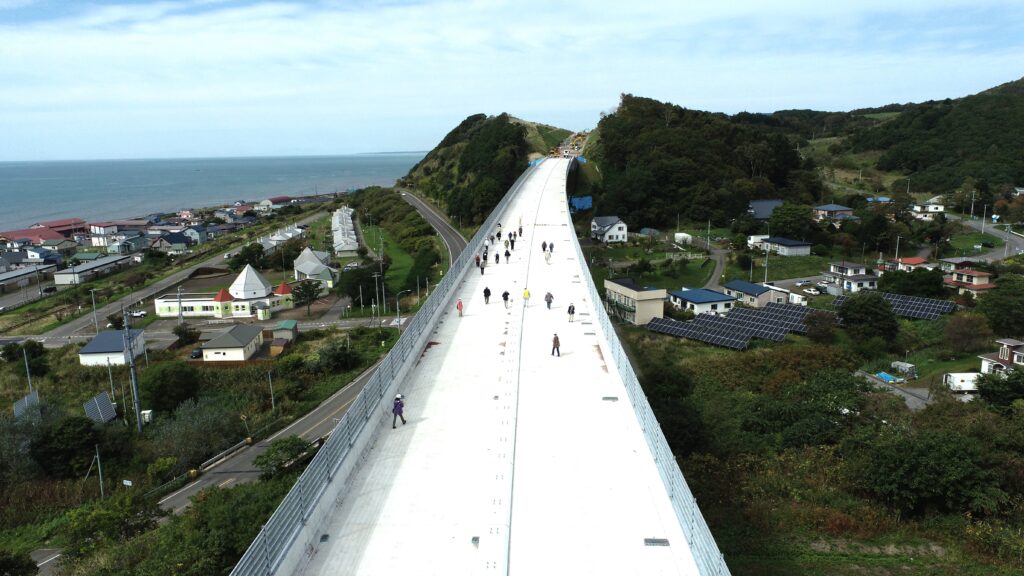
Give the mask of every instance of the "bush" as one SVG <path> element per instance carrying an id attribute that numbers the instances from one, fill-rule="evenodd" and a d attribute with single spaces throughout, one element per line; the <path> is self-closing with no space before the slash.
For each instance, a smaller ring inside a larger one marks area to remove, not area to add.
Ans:
<path id="1" fill-rule="evenodd" d="M 187 323 L 183 323 L 176 326 L 171 332 L 177 337 L 180 344 L 184 346 L 190 345 L 198 341 L 200 337 L 200 331 Z"/>
<path id="2" fill-rule="evenodd" d="M 186 363 L 178 361 L 157 364 L 143 371 L 140 380 L 140 394 L 142 398 L 143 409 L 150 409 L 160 412 L 171 412 L 182 402 L 197 395 L 200 385 L 200 373 L 197 369 Z"/>
<path id="3" fill-rule="evenodd" d="M 309 443 L 297 436 L 292 435 L 274 441 L 265 452 L 256 457 L 254 464 L 261 472 L 261 478 L 266 479 L 271 478 L 286 471 L 289 465 L 309 449 Z"/>

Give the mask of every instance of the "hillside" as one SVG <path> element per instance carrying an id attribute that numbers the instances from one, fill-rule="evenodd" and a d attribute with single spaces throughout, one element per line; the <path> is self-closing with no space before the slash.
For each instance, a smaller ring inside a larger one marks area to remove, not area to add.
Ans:
<path id="1" fill-rule="evenodd" d="M 445 136 L 398 184 L 415 189 L 443 205 L 450 217 L 460 219 L 466 224 L 482 222 L 493 207 L 524 170 L 530 157 L 544 154 L 568 135 L 569 131 L 516 119 L 504 114 L 489 117 L 484 114 L 471 115 Z"/>

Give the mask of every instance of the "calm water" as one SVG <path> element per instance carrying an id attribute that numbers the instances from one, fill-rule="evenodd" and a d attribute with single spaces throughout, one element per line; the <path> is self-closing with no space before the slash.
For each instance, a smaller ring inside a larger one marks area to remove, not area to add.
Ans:
<path id="1" fill-rule="evenodd" d="M 204 159 L 29 162 L 0 162 L 0 231 L 25 227 L 40 221 L 79 217 L 89 221 L 140 216 L 156 212 L 169 212 L 187 208 L 226 204 L 239 200 L 257 201 L 276 195 L 296 196 L 349 190 L 374 185 L 390 186 L 423 157 L 424 153 L 394 153 L 350 156 Z"/>

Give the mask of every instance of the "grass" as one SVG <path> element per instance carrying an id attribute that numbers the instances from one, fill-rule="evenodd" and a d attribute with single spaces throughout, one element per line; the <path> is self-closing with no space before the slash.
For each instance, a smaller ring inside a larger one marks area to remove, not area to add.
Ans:
<path id="1" fill-rule="evenodd" d="M 899 116 L 902 112 L 880 112 L 876 113 L 871 113 L 862 115 L 866 118 L 882 122 L 891 120 Z"/>
<path id="2" fill-rule="evenodd" d="M 394 294 L 400 287 L 408 275 L 413 265 L 413 257 L 401 247 L 397 241 L 383 228 L 375 225 L 364 225 L 363 229 L 366 240 L 372 246 L 376 245 L 379 249 L 381 238 L 383 242 L 384 250 L 391 261 L 391 265 L 385 275 L 385 280 L 389 293 Z"/>
<path id="3" fill-rule="evenodd" d="M 817 276 L 823 271 L 828 269 L 830 258 L 819 256 L 779 256 L 775 255 L 768 258 L 768 280 L 772 281 L 813 276 Z M 749 280 L 751 275 L 750 269 L 742 270 L 733 260 L 727 263 L 724 273 L 726 282 L 735 279 Z M 754 259 L 753 276 L 753 281 L 759 282 L 764 280 L 764 257 Z"/>
<path id="4" fill-rule="evenodd" d="M 1005 243 L 1002 238 L 992 235 L 979 232 L 967 232 L 953 235 L 950 239 L 949 244 L 955 251 L 953 255 L 958 256 L 969 256 L 983 253 L 998 247 L 1002 247 Z M 993 244 L 994 248 L 983 247 L 979 249 L 974 246 L 980 246 L 984 241 Z"/>

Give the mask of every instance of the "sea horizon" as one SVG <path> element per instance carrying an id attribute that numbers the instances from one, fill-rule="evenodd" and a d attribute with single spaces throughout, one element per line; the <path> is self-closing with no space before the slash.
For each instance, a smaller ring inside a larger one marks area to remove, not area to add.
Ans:
<path id="1" fill-rule="evenodd" d="M 376 152 L 341 155 L 289 156 L 253 156 L 196 158 L 63 160 L 0 161 L 0 230 L 20 229 L 38 222 L 78 217 L 88 221 L 118 219 L 230 204 L 239 200 L 254 202 L 273 196 L 303 196 L 350 191 L 369 186 L 391 186 L 427 153 L 417 152 Z"/>

